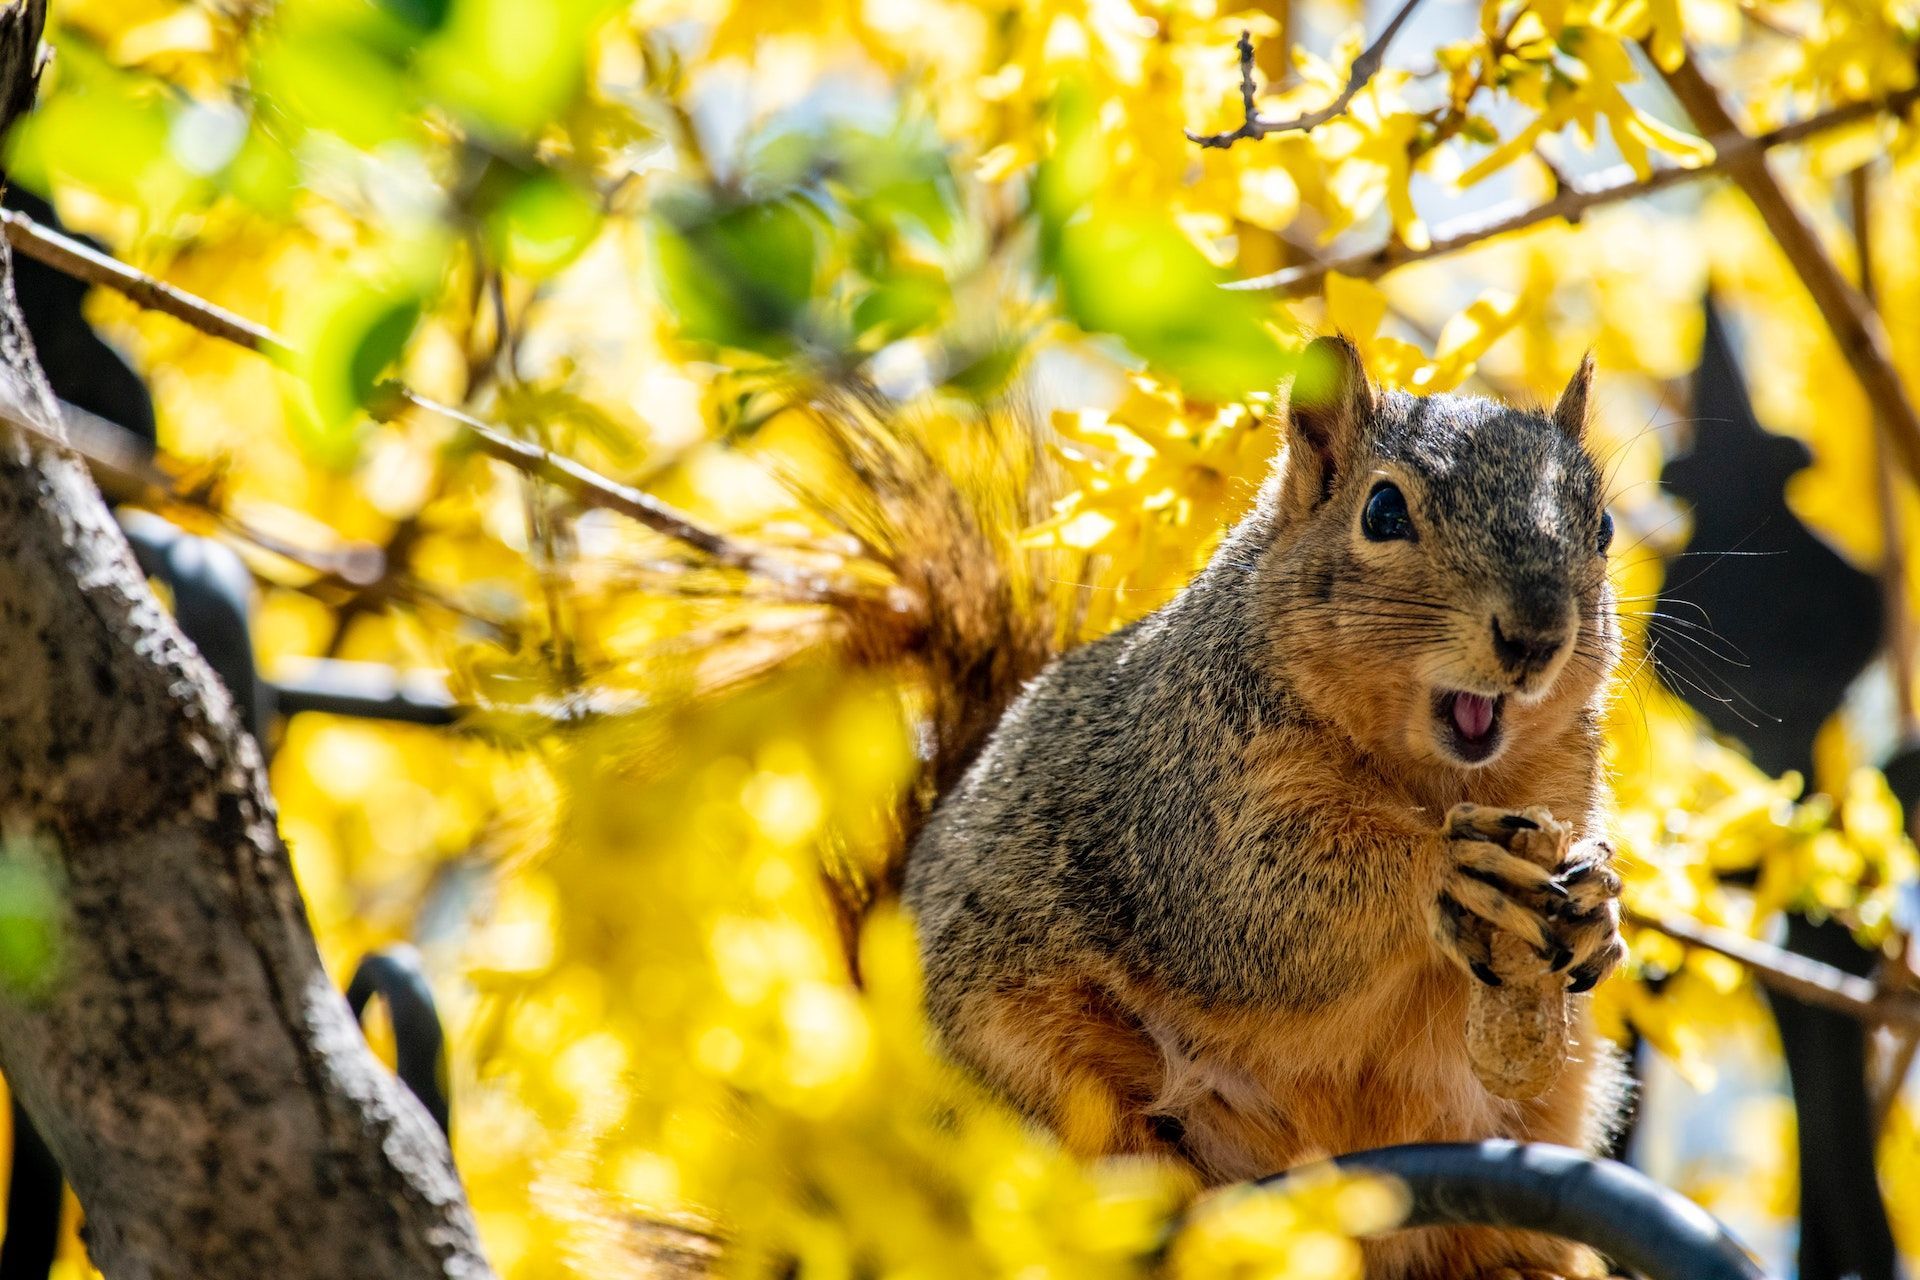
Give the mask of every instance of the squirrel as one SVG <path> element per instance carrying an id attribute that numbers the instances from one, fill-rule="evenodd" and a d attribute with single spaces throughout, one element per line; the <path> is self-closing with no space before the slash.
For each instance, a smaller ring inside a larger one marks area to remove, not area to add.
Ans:
<path id="1" fill-rule="evenodd" d="M 1620 639 L 1606 560 L 1612 532 L 1599 465 L 1586 445 L 1591 355 L 1547 414 L 1471 397 L 1376 391 L 1347 339 L 1311 342 L 1281 423 L 1287 440 L 1253 504 L 1191 583 L 1156 613 L 1054 660 L 1025 685 L 912 839 L 902 893 L 918 930 L 930 1015 L 947 1051 L 1082 1155 L 1151 1155 L 1175 1162 L 1208 1187 L 1273 1173 L 1315 1158 L 1397 1143 L 1507 1137 L 1597 1148 L 1620 1121 L 1625 1073 L 1593 1028 L 1585 996 L 1622 958 L 1599 727 Z M 1529 1233 L 1439 1227 L 1393 1233 L 1362 1244 L 1375 1280 L 1479 1280 L 1604 1275 L 1590 1250 Z M 1472 990 L 1530 981 L 1569 996 L 1564 1068 L 1539 1097 L 1513 1101 L 1479 1083 L 1466 1040 Z"/>

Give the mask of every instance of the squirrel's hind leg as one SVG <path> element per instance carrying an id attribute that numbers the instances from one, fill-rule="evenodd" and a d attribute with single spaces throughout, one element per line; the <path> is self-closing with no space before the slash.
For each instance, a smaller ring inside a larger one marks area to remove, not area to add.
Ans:
<path id="1" fill-rule="evenodd" d="M 1177 1116 L 1156 1114 L 1154 1104 L 1162 1090 L 1166 1064 L 1153 1040 L 1102 985 L 1085 977 L 1064 976 L 990 987 L 965 999 L 947 1033 L 952 1050 L 995 1084 L 1029 1114 L 1054 1130 L 1067 1148 L 1078 1156 L 1141 1155 L 1160 1157 L 1191 1167 L 1193 1163 L 1184 1149 L 1184 1126 Z"/>

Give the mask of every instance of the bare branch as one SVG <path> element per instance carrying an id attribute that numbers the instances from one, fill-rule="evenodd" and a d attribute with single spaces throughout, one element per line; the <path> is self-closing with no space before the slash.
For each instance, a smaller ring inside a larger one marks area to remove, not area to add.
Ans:
<path id="1" fill-rule="evenodd" d="M 1405 1 L 1378 37 L 1351 64 L 1347 81 L 1338 95 L 1325 106 L 1285 120 L 1265 120 L 1257 114 L 1254 74 L 1254 54 L 1250 32 L 1243 31 L 1238 43 L 1243 122 L 1237 129 L 1225 133 L 1203 135 L 1191 130 L 1186 131 L 1186 138 L 1204 148 L 1227 148 L 1243 138 L 1256 139 L 1284 132 L 1307 132 L 1343 113 L 1355 97 L 1378 73 L 1388 46 L 1419 4 L 1420 0 Z"/>
<path id="2" fill-rule="evenodd" d="M 1765 149 L 1749 146 L 1725 162 L 1728 174 L 1754 205 L 1820 311 L 1868 399 L 1884 433 L 1908 476 L 1920 480 L 1920 418 L 1896 368 L 1886 331 L 1872 305 L 1847 279 L 1827 252 L 1812 224 L 1804 218 L 1766 164 Z M 1706 76 L 1691 51 L 1675 70 L 1661 72 L 1667 84 L 1699 128 L 1738 137 L 1742 133 L 1716 86 Z"/>
<path id="3" fill-rule="evenodd" d="M 1895 1042 L 1885 1062 L 1884 1072 L 1872 1094 L 1873 1130 L 1877 1133 L 1884 1133 L 1892 1113 L 1893 1105 L 1899 1098 L 1916 1059 L 1920 1054 L 1920 1026 L 1901 1029 L 1895 1032 Z"/>
<path id="4" fill-rule="evenodd" d="M 1205 148 L 1227 148 L 1240 139 L 1264 136 L 1257 113 L 1254 50 L 1250 31 L 1243 30 L 1237 43 L 1240 72 L 1240 88 L 1243 111 L 1243 123 L 1233 131 L 1203 136 L 1192 129 L 1185 131 L 1187 139 Z"/>
<path id="5" fill-rule="evenodd" d="M 615 481 L 572 459 L 516 437 L 457 408 L 428 398 L 396 384 L 387 384 L 389 399 L 439 416 L 462 426 L 482 453 L 563 490 L 584 506 L 618 512 L 703 554 L 717 567 L 742 570 L 801 590 L 806 600 L 841 605 L 873 604 L 875 596 L 839 580 L 824 567 L 816 567 L 700 526 L 684 513 L 640 489 Z"/>
<path id="6" fill-rule="evenodd" d="M 1897 1027 L 1920 1028 L 1920 994 L 1882 988 L 1871 981 L 1731 931 L 1688 919 L 1654 916 L 1629 909 L 1623 914 L 1628 922 L 1660 932 L 1679 941 L 1732 959 L 1747 969 L 1764 985 L 1806 1003 L 1851 1016 L 1869 1025 L 1884 1024 Z"/>
<path id="7" fill-rule="evenodd" d="M 1915 656 L 1913 619 L 1907 601 L 1907 545 L 1893 466 L 1888 465 L 1892 446 L 1885 424 L 1875 415 L 1874 425 L 1876 498 L 1883 545 L 1881 562 L 1877 569 L 1884 616 L 1882 638 L 1893 679 L 1898 720 L 1898 740 L 1902 747 L 1920 740 L 1920 719 L 1914 703 Z M 1851 171 L 1848 176 L 1849 199 L 1861 293 L 1868 305 L 1877 307 L 1875 279 L 1875 243 L 1872 233 L 1872 161 Z M 1920 814 L 1909 815 L 1909 829 Z"/>
<path id="8" fill-rule="evenodd" d="M 1415 250 L 1396 240 L 1366 251 L 1295 266 L 1227 285 L 1234 290 L 1269 290 L 1290 298 L 1312 293 L 1330 272 L 1357 278 L 1377 278 L 1401 266 L 1456 253 L 1490 239 L 1559 218 L 1576 221 L 1590 209 L 1635 199 L 1729 170 L 1736 162 L 1760 156 L 1773 149 L 1854 124 L 1884 113 L 1902 117 L 1920 101 L 1920 86 L 1876 98 L 1845 104 L 1759 134 L 1720 133 L 1708 139 L 1716 158 L 1698 167 L 1660 170 L 1642 179 L 1624 164 L 1602 172 L 1595 185 L 1567 189 L 1541 204 L 1510 203 L 1439 227 L 1427 248 Z"/>
<path id="9" fill-rule="evenodd" d="M 827 571 L 698 524 L 692 517 L 638 489 L 615 481 L 576 461 L 522 441 L 472 415 L 396 385 L 388 388 L 389 413 L 395 401 L 432 413 L 464 428 L 488 456 L 547 481 L 587 506 L 616 511 L 703 554 L 721 567 L 740 569 L 798 587 L 819 603 L 873 605 L 874 597 L 835 580 Z M 270 330 L 42 225 L 16 211 L 0 210 L 0 223 L 9 242 L 26 255 L 77 278 L 115 290 L 145 308 L 163 312 L 210 336 L 280 359 L 290 358 L 293 349 Z"/>
<path id="10" fill-rule="evenodd" d="M 155 462 L 152 452 L 124 427 L 61 400 L 59 407 L 64 435 L 23 422 L 13 428 L 84 462 L 95 480 L 115 503 L 128 503 L 158 511 L 194 512 L 216 523 L 237 538 L 262 551 L 351 586 L 365 586 L 378 580 L 383 572 L 383 554 L 378 546 L 354 540 L 332 549 L 302 546 L 259 528 L 216 503 L 208 492 L 184 488 Z"/>
<path id="11" fill-rule="evenodd" d="M 24 213 L 0 208 L 0 223 L 10 244 L 20 252 L 70 276 L 115 290 L 144 308 L 168 314 L 207 334 L 264 354 L 283 358 L 293 354 L 288 346 L 269 331 L 217 305 L 156 278 L 72 238 L 42 226 Z"/>
<path id="12" fill-rule="evenodd" d="M 1900 1095 L 1920 1050 L 1920 1024 L 1910 1026 L 1889 1028 L 1892 1040 L 1882 1064 L 1882 1070 L 1871 1089 L 1875 1132 L 1884 1132 L 1893 1105 Z M 1878 981 L 1886 988 L 1920 996 L 1920 937 L 1910 933 L 1905 939 L 1901 955 L 1883 959 Z"/>

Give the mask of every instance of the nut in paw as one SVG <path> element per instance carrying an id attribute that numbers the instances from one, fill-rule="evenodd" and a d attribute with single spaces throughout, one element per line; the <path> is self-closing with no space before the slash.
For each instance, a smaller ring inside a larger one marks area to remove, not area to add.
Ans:
<path id="1" fill-rule="evenodd" d="M 1535 1099 L 1552 1086 L 1565 1064 L 1569 1041 L 1568 999 L 1574 983 L 1589 988 L 1618 957 L 1615 898 L 1619 882 L 1608 865 L 1610 851 L 1596 841 L 1573 846 L 1570 828 L 1539 807 L 1516 811 L 1461 805 L 1449 812 L 1446 833 L 1450 857 L 1431 917 L 1435 940 L 1442 951 L 1478 979 L 1468 1000 L 1467 1049 L 1477 1078 L 1490 1093 L 1512 1100 Z"/>

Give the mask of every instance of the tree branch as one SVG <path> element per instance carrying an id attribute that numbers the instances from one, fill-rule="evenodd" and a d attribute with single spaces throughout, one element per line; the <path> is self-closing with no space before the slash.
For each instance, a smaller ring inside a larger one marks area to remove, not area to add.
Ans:
<path id="1" fill-rule="evenodd" d="M 152 451 L 123 427 L 63 401 L 58 403 L 65 437 L 22 421 L 12 428 L 81 460 L 105 496 L 115 504 L 129 504 L 171 517 L 191 513 L 212 522 L 232 538 L 261 552 L 311 571 L 318 576 L 304 583 L 280 583 L 338 607 L 341 592 L 360 599 L 372 594 L 447 612 L 503 643 L 511 643 L 513 628 L 502 619 L 491 617 L 398 570 L 394 559 L 379 545 L 347 539 L 332 547 L 306 546 L 281 537 L 224 508 L 207 490 L 183 487 L 154 463 Z"/>
<path id="2" fill-rule="evenodd" d="M 1692 920 L 1655 916 L 1628 909 L 1623 914 L 1628 922 L 1660 932 L 1679 941 L 1732 959 L 1747 969 L 1765 986 L 1809 1004 L 1851 1016 L 1870 1026 L 1879 1024 L 1920 1029 L 1920 994 L 1884 988 L 1869 980 L 1734 932 Z"/>
<path id="3" fill-rule="evenodd" d="M 1902 116 L 1920 101 L 1920 85 L 1881 97 L 1845 104 L 1759 134 L 1747 135 L 1737 130 L 1710 137 L 1716 158 L 1698 167 L 1663 169 L 1642 179 L 1624 164 L 1602 172 L 1595 186 L 1566 189 L 1548 201 L 1531 205 L 1515 202 L 1439 227 L 1427 248 L 1416 250 L 1394 240 L 1374 249 L 1292 267 L 1226 285 L 1236 290 L 1270 290 L 1288 298 L 1311 294 L 1330 272 L 1357 278 L 1376 278 L 1401 266 L 1456 253 L 1490 239 L 1559 218 L 1575 221 L 1591 209 L 1645 196 L 1712 175 L 1729 172 L 1738 161 L 1760 157 L 1775 148 L 1858 123 L 1884 113 Z"/>
<path id="4" fill-rule="evenodd" d="M 1885 329 L 1870 303 L 1846 278 L 1824 248 L 1815 229 L 1801 214 L 1767 166 L 1764 150 L 1748 147 L 1727 162 L 1727 173 L 1754 205 L 1820 311 L 1868 399 L 1884 433 L 1909 477 L 1920 480 L 1920 419 L 1896 369 Z M 1715 85 L 1705 76 L 1691 50 L 1675 70 L 1661 72 L 1668 86 L 1698 126 L 1720 134 L 1739 135 L 1741 131 Z"/>
<path id="5" fill-rule="evenodd" d="M 385 569 L 381 548 L 358 540 L 333 549 L 301 546 L 255 526 L 212 501 L 205 492 L 186 490 L 155 463 L 152 450 L 125 428 L 62 400 L 58 407 L 63 434 L 42 429 L 22 420 L 11 427 L 84 461 L 97 485 L 117 503 L 129 503 L 161 511 L 193 511 L 211 520 L 238 539 L 272 555 L 352 586 L 366 586 L 380 579 Z"/>
<path id="6" fill-rule="evenodd" d="M 1894 1103 L 1899 1097 L 1920 1050 L 1920 1022 L 1910 1026 L 1889 1028 L 1892 1038 L 1882 1072 L 1875 1084 L 1872 1100 L 1875 1132 L 1883 1132 Z M 1920 997 L 1920 936 L 1909 934 L 1900 957 L 1888 958 L 1882 966 L 1882 980 L 1887 986 Z"/>
<path id="7" fill-rule="evenodd" d="M 0 809 L 49 851 L 63 896 L 63 958 L 46 994 L 0 989 L 0 1066 L 66 1172 L 87 1212 L 90 1257 L 109 1275 L 231 1277 L 349 1274 L 439 1277 L 488 1275 L 444 1140 L 372 1056 L 320 962 L 277 830 L 258 749 L 242 730 L 229 697 L 150 593 L 80 462 L 32 439 L 47 429 L 49 404 L 25 402 L 8 386 L 0 457 L 0 591 L 11 604 L 0 623 L 10 673 L 0 704 Z M 17 332 L 9 331 L 9 384 L 19 379 Z"/>
<path id="8" fill-rule="evenodd" d="M 1254 53 L 1250 31 L 1243 31 L 1238 42 L 1243 123 L 1231 132 L 1204 135 L 1187 129 L 1186 138 L 1204 148 L 1227 148 L 1243 138 L 1256 139 L 1279 133 L 1309 131 L 1343 113 L 1357 95 L 1380 70 L 1388 46 L 1419 4 L 1420 0 L 1406 0 L 1377 38 L 1351 64 L 1346 85 L 1327 106 L 1284 120 L 1267 120 L 1257 116 Z"/>
<path id="9" fill-rule="evenodd" d="M 293 350 L 269 331 L 217 305 L 156 278 L 72 238 L 47 228 L 20 211 L 0 209 L 0 225 L 9 244 L 20 252 L 70 276 L 115 290 L 144 308 L 166 313 L 205 333 L 243 347 L 280 358 L 290 357 Z"/>
<path id="10" fill-rule="evenodd" d="M 838 580 L 827 571 L 695 524 L 690 517 L 640 489 L 605 477 L 578 461 L 516 437 L 456 407 L 427 398 L 397 384 L 385 384 L 386 402 L 374 405 L 376 416 L 391 413 L 396 403 L 426 411 L 462 426 L 481 453 L 565 491 L 584 506 L 618 512 L 705 555 L 714 566 L 742 570 L 800 590 L 805 599 L 842 606 L 871 606 L 877 597 Z"/>
<path id="11" fill-rule="evenodd" d="M 740 569 L 804 589 L 821 604 L 873 606 L 874 596 L 787 555 L 702 526 L 689 516 L 639 489 L 615 481 L 574 460 L 524 442 L 460 409 L 435 401 L 397 384 L 389 384 L 385 404 L 375 406 L 390 416 L 401 404 L 432 413 L 465 429 L 485 454 L 554 485 L 584 505 L 615 511 L 705 555 L 719 567 Z M 268 329 L 42 225 L 18 211 L 0 210 L 0 225 L 9 244 L 49 266 L 90 283 L 113 289 L 145 308 L 163 312 L 208 335 L 278 359 L 291 358 L 293 349 Z"/>
<path id="12" fill-rule="evenodd" d="M 1903 748 L 1920 740 L 1920 716 L 1916 716 L 1913 623 L 1907 603 L 1907 549 L 1894 471 L 1888 464 L 1892 446 L 1885 424 L 1875 415 L 1873 430 L 1876 456 L 1875 487 L 1883 549 L 1877 573 L 1884 615 L 1882 645 L 1887 654 L 1893 680 L 1898 721 L 1897 744 Z M 1875 242 L 1872 233 L 1872 162 L 1853 169 L 1848 176 L 1849 201 L 1861 296 L 1868 306 L 1877 308 L 1875 281 Z"/>

